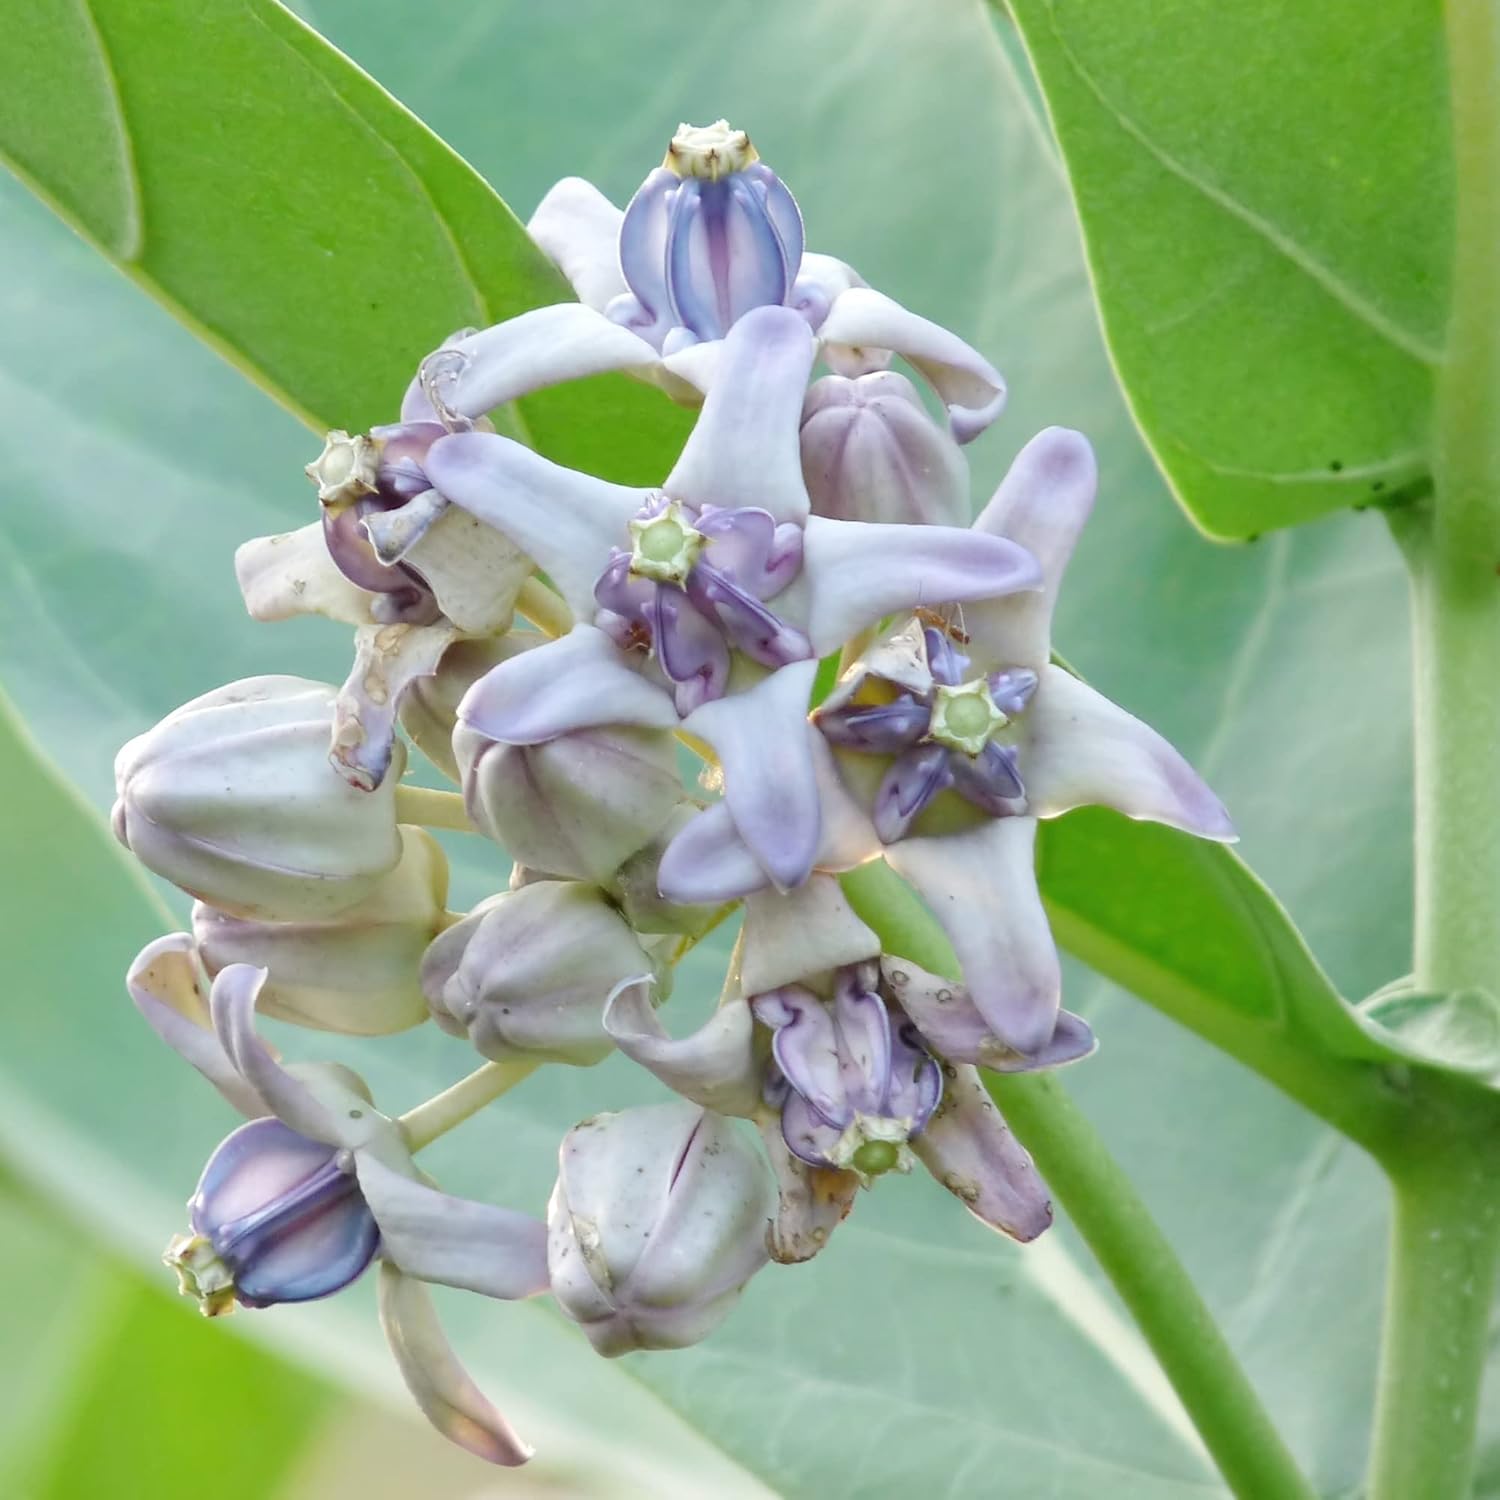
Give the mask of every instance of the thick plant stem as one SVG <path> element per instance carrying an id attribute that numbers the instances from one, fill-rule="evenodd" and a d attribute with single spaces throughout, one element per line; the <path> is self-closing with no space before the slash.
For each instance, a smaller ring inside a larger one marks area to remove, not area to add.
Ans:
<path id="1" fill-rule="evenodd" d="M 488 1062 L 451 1087 L 401 1116 L 398 1120 L 409 1150 L 418 1151 L 457 1126 L 528 1077 L 540 1065 L 534 1061 Z"/>
<path id="2" fill-rule="evenodd" d="M 402 785 L 397 787 L 394 799 L 397 821 L 426 827 L 474 833 L 475 828 L 467 812 L 462 795 L 455 792 Z"/>
<path id="3" fill-rule="evenodd" d="M 1043 1176 L 1134 1317 L 1233 1494 L 1243 1500 L 1310 1500 L 1316 1494 L 1297 1466 L 1173 1248 L 1095 1131 L 1052 1074 L 989 1074 L 985 1080 L 1013 1131 L 1033 1156 Z"/>
<path id="4" fill-rule="evenodd" d="M 1415 985 L 1423 990 L 1483 989 L 1500 996 L 1500 449 L 1500 10 L 1492 0 L 1445 0 L 1456 192 L 1453 282 L 1446 350 L 1438 375 L 1432 501 L 1391 517 L 1411 570 L 1415 701 Z M 1369 1500 L 1461 1500 L 1470 1493 L 1477 1414 L 1500 1245 L 1494 1110 L 1429 1084 L 1417 1100 L 1423 1124 L 1398 1151 L 1384 1155 L 1395 1201 L 1375 1430 L 1368 1487 Z"/>
<path id="5" fill-rule="evenodd" d="M 1020 1141 L 1030 1150 L 1053 1193 L 1081 1233 L 1133 1316 L 1231 1489 L 1242 1500 L 1311 1500 L 1315 1493 L 1303 1477 L 1170 1244 L 1087 1119 L 1050 1075 L 986 1075 L 986 1082 Z M 947 939 L 915 894 L 880 860 L 840 877 L 853 908 L 880 936 L 885 951 L 904 957 L 934 973 L 957 979 L 960 970 Z"/>
<path id="6" fill-rule="evenodd" d="M 1500 12 L 1491 0 L 1445 0 L 1457 200 L 1452 298 L 1446 352 L 1439 378 L 1432 507 L 1397 525 L 1413 574 L 1416 684 L 1417 820 L 1416 982 L 1422 988 L 1486 987 L 1500 994 L 1500 924 L 1495 915 L 1500 879 Z"/>
<path id="7" fill-rule="evenodd" d="M 1394 1200 L 1386 1312 L 1368 1500 L 1459 1500 L 1471 1493 L 1477 1411 L 1489 1336 L 1489 1314 L 1500 1256 L 1500 1201 L 1492 1140 L 1438 1155 L 1413 1152 L 1410 1164 L 1392 1169 Z"/>

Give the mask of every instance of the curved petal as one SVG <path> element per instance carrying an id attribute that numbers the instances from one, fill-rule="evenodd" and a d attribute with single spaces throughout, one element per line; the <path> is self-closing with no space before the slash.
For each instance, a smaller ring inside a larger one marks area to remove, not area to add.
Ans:
<path id="1" fill-rule="evenodd" d="M 849 1123 L 851 1116 L 837 1034 L 830 1010 L 813 992 L 799 985 L 791 985 L 755 996 L 750 1004 L 756 1019 L 773 1030 L 772 1048 L 778 1067 L 792 1087 L 826 1123 L 841 1128 Z"/>
<path id="2" fill-rule="evenodd" d="M 443 1334 L 429 1293 L 420 1281 L 404 1275 L 392 1264 L 383 1262 L 378 1276 L 378 1301 L 381 1324 L 404 1381 L 421 1411 L 441 1434 L 482 1459 L 498 1465 L 517 1466 L 527 1461 L 534 1451 L 524 1443 L 464 1371 Z"/>
<path id="3" fill-rule="evenodd" d="M 950 761 L 960 758 L 942 744 L 927 742 L 904 751 L 893 760 L 878 786 L 873 805 L 873 820 L 877 833 L 887 845 L 902 839 L 915 818 L 927 808 L 935 797 L 954 782 Z"/>
<path id="4" fill-rule="evenodd" d="M 645 976 L 616 986 L 606 1002 L 603 1027 L 622 1053 L 647 1069 L 676 1093 L 717 1113 L 752 1118 L 760 1102 L 760 1069 L 753 1046 L 753 1020 L 748 1004 L 740 997 L 723 1003 L 704 1026 L 686 1038 L 674 1039 L 663 1029 L 651 1001 L 652 980 Z"/>
<path id="5" fill-rule="evenodd" d="M 818 331 L 823 343 L 856 350 L 890 350 L 901 355 L 928 380 L 947 406 L 954 438 L 963 445 L 979 435 L 1002 411 L 1006 396 L 1005 382 L 997 370 L 961 339 L 940 326 L 913 313 L 869 287 L 853 287 L 838 294 Z"/>
<path id="6" fill-rule="evenodd" d="M 519 444 L 496 434 L 476 431 L 452 434 L 433 443 L 425 464 L 433 484 L 453 503 L 502 533 L 548 573 L 577 616 L 586 620 L 594 615 L 594 584 L 610 560 L 611 551 L 627 536 L 627 523 L 647 498 L 645 492 L 611 484 L 551 463 Z"/>
<path id="7" fill-rule="evenodd" d="M 760 307 L 740 318 L 723 341 L 710 389 L 695 427 L 663 488 L 672 498 L 700 507 L 710 505 L 728 509 L 748 507 L 766 510 L 779 522 L 803 520 L 810 504 L 800 470 L 800 416 L 804 392 L 816 349 L 805 319 L 785 307 Z"/>
<path id="8" fill-rule="evenodd" d="M 781 1114 L 781 1125 L 783 1138 L 791 1152 L 810 1168 L 831 1169 L 844 1134 L 844 1126 L 831 1124 L 799 1093 L 792 1091 L 783 1103 Z"/>
<path id="9" fill-rule="evenodd" d="M 826 1245 L 829 1235 L 848 1215 L 861 1183 L 854 1172 L 811 1166 L 799 1159 L 786 1144 L 779 1115 L 756 1121 L 777 1182 L 779 1198 L 777 1214 L 768 1232 L 767 1242 L 773 1261 L 792 1265 L 812 1258 Z"/>
<path id="10" fill-rule="evenodd" d="M 834 1018 L 839 1040 L 840 1065 L 846 1098 L 857 1113 L 882 1116 L 888 1112 L 892 1079 L 892 1031 L 890 1017 L 883 1002 L 876 993 L 842 981 L 835 986 Z"/>
<path id="11" fill-rule="evenodd" d="M 363 790 L 373 790 L 380 785 L 390 767 L 396 735 L 396 722 L 401 700 L 417 679 L 435 674 L 441 657 L 458 634 L 451 625 L 399 625 L 362 627 L 356 631 L 354 664 L 335 701 L 329 759 L 348 783 Z"/>
<path id="12" fill-rule="evenodd" d="M 670 694 L 631 668 L 624 655 L 604 633 L 591 625 L 576 625 L 567 635 L 497 665 L 471 686 L 459 704 L 459 718 L 490 739 L 513 745 L 543 744 L 569 731 L 605 725 L 675 728 L 680 722 Z"/>
<path id="13" fill-rule="evenodd" d="M 886 861 L 921 893 L 953 945 L 975 1004 L 994 1034 L 1014 1051 L 1030 1054 L 1044 1046 L 1053 1034 L 1060 1002 L 1061 978 L 1057 954 L 1037 888 L 1034 867 L 1035 818 L 1010 816 L 952 835 L 910 838 L 886 848 Z"/>
<path id="14" fill-rule="evenodd" d="M 127 972 L 126 986 L 134 1004 L 157 1035 L 203 1075 L 236 1110 L 251 1118 L 270 1113 L 266 1104 L 240 1074 L 212 1029 L 203 976 L 192 937 L 186 933 L 174 933 L 151 942 L 139 953 Z"/>
<path id="15" fill-rule="evenodd" d="M 657 351 L 646 341 L 592 307 L 577 303 L 561 303 L 526 312 L 455 342 L 437 372 L 436 397 L 452 411 L 474 419 L 522 395 L 571 380 L 615 370 L 648 371 L 658 364 Z"/>
<path id="16" fill-rule="evenodd" d="M 1025 780 L 1030 810 L 1038 817 L 1052 817 L 1082 805 L 1108 806 L 1133 819 L 1156 821 L 1204 838 L 1230 843 L 1238 837 L 1222 803 L 1178 752 L 1155 731 L 1058 666 L 1043 667 L 1042 680 L 1025 720 L 1029 737 L 1025 753 Z"/>
<path id="17" fill-rule="evenodd" d="M 526 226 L 530 237 L 569 282 L 582 303 L 601 313 L 610 300 L 627 289 L 620 270 L 619 243 L 623 213 L 591 183 L 575 176 L 559 180 L 543 197 Z"/>
<path id="18" fill-rule="evenodd" d="M 684 728 L 706 740 L 717 753 L 724 776 L 725 800 L 738 832 L 774 884 L 785 890 L 801 884 L 811 871 L 822 838 L 821 807 L 812 748 L 813 730 L 807 719 L 809 698 L 818 663 L 810 660 L 781 667 L 749 689 L 699 706 L 684 722 Z"/>
<path id="19" fill-rule="evenodd" d="M 541 1294 L 548 1285 L 545 1224 L 523 1213 L 442 1193 L 381 1162 L 367 1152 L 356 1153 L 356 1171 L 364 1198 L 379 1227 L 383 1253 L 406 1274 L 507 1301 Z"/>
<path id="20" fill-rule="evenodd" d="M 668 238 L 677 215 L 672 212 L 684 185 L 681 178 L 661 166 L 650 172 L 629 202 L 616 232 L 616 263 L 628 295 L 620 295 L 607 306 L 608 315 L 659 348 L 675 322 L 666 280 Z"/>
<path id="21" fill-rule="evenodd" d="M 255 1031 L 254 1016 L 257 995 L 268 977 L 268 970 L 244 964 L 230 964 L 214 980 L 210 994 L 210 1010 L 215 1032 L 222 1048 L 239 1073 L 283 1123 L 302 1136 L 332 1146 L 351 1144 L 348 1132 L 306 1084 L 281 1067 Z"/>
<path id="22" fill-rule="evenodd" d="M 444 616 L 459 630 L 476 635 L 500 634 L 511 626 L 517 596 L 533 569 L 532 559 L 501 531 L 486 524 L 457 506 L 447 505 L 405 551 L 405 562 L 424 579 Z"/>
<path id="23" fill-rule="evenodd" d="M 683 905 L 714 904 L 735 900 L 766 887 L 769 882 L 766 874 L 741 837 L 725 803 L 719 801 L 690 819 L 668 844 L 661 857 L 657 876 L 659 893 L 666 901 Z"/>
<path id="24" fill-rule="evenodd" d="M 1029 1156 L 1010 1131 L 972 1066 L 958 1066 L 947 1080 L 941 1102 L 923 1132 L 910 1141 L 911 1148 L 940 1184 L 955 1194 L 977 1219 L 1023 1243 L 1032 1240 L 1048 1228 L 1053 1218 L 1048 1193 Z"/>
<path id="25" fill-rule="evenodd" d="M 318 614 L 347 624 L 362 625 L 372 622 L 371 606 L 376 597 L 351 583 L 334 563 L 328 551 L 321 520 L 291 532 L 251 539 L 235 550 L 234 570 L 249 615 L 257 621 L 277 621 L 305 614 Z"/>
<path id="26" fill-rule="evenodd" d="M 1020 452 L 991 500 L 973 524 L 974 533 L 1005 537 L 1030 551 L 1040 566 L 1043 582 L 1042 591 L 975 606 L 965 611 L 964 625 L 971 638 L 971 654 L 984 668 L 1023 665 L 1039 669 L 1049 656 L 1051 621 L 1059 586 L 1078 538 L 1092 510 L 1097 486 L 1097 465 L 1090 443 L 1080 432 L 1054 427 L 1037 434 Z"/>
<path id="27" fill-rule="evenodd" d="M 845 522 L 810 516 L 805 527 L 802 584 L 807 594 L 808 632 L 815 654 L 826 655 L 884 616 L 923 605 L 932 607 L 1001 597 L 1038 587 L 1042 577 L 1033 558 L 1023 548 L 1003 538 L 977 534 L 969 529 L 929 525 Z"/>
<path id="28" fill-rule="evenodd" d="M 745 902 L 741 975 L 744 992 L 753 995 L 801 981 L 817 974 L 876 957 L 881 949 L 878 936 L 854 913 L 835 878 L 816 873 L 802 886 L 785 894 L 765 890 L 748 896 Z"/>
<path id="29" fill-rule="evenodd" d="M 1034 1071 L 1059 1066 L 1086 1057 L 1096 1049 L 1095 1037 L 1085 1020 L 1069 1012 L 1060 1010 L 1051 1038 L 1033 1054 L 1021 1055 L 994 1035 L 965 986 L 931 974 L 906 959 L 887 955 L 881 958 L 882 975 L 889 992 L 932 1049 L 951 1062 L 972 1063 L 1002 1072 Z"/>

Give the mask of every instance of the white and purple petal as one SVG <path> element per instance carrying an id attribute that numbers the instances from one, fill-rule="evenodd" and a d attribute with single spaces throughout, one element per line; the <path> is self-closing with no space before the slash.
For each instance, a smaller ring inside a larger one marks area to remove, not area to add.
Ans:
<path id="1" fill-rule="evenodd" d="M 802 399 L 816 349 L 805 321 L 787 307 L 760 307 L 740 318 L 724 339 L 708 396 L 682 453 L 663 487 L 668 496 L 696 507 L 756 508 L 768 511 L 777 522 L 800 521 L 808 515 L 809 503 L 801 472 L 799 428 Z"/>
<path id="2" fill-rule="evenodd" d="M 541 1294 L 547 1287 L 546 1226 L 539 1220 L 513 1210 L 445 1194 L 363 1152 L 356 1156 L 358 1182 L 379 1230 L 383 1254 L 407 1274 L 500 1299 L 519 1299 Z"/>
<path id="3" fill-rule="evenodd" d="M 1097 466 L 1090 443 L 1080 432 L 1054 427 L 1037 434 L 1021 451 L 985 509 L 974 522 L 974 535 L 1003 536 L 1030 551 L 1041 568 L 1042 590 L 980 605 L 965 610 L 964 624 L 971 641 L 971 654 L 986 672 L 996 667 L 1027 666 L 1039 671 L 1050 655 L 1052 615 L 1062 576 L 1093 505 L 1097 486 Z"/>
<path id="4" fill-rule="evenodd" d="M 707 741 L 716 752 L 724 775 L 725 801 L 738 832 L 772 882 L 782 890 L 800 885 L 812 870 L 822 837 L 821 804 L 812 744 L 815 734 L 807 719 L 809 697 L 817 668 L 815 660 L 780 667 L 749 689 L 701 705 L 684 722 L 684 728 Z"/>
<path id="5" fill-rule="evenodd" d="M 818 330 L 829 365 L 841 374 L 864 374 L 871 364 L 865 351 L 892 351 L 901 355 L 928 380 L 946 405 L 954 438 L 963 445 L 979 435 L 1002 412 L 1006 396 L 1005 382 L 996 369 L 960 338 L 870 288 L 859 286 L 840 291 Z"/>
<path id="6" fill-rule="evenodd" d="M 459 705 L 459 719 L 490 739 L 512 745 L 539 745 L 570 731 L 608 725 L 674 729 L 680 721 L 669 692 L 635 671 L 626 655 L 601 631 L 590 625 L 577 625 L 567 635 L 497 665 L 470 688 Z"/>
<path id="7" fill-rule="evenodd" d="M 818 656 L 834 650 L 885 616 L 924 605 L 931 607 L 1004 597 L 1040 586 L 1041 576 L 1034 559 L 1023 548 L 999 536 L 981 536 L 968 529 L 941 526 L 846 522 L 811 516 L 805 526 L 803 572 L 796 589 L 805 591 L 807 632 Z"/>
<path id="8" fill-rule="evenodd" d="M 1159 822 L 1203 838 L 1229 842 L 1237 837 L 1224 806 L 1182 756 L 1161 735 L 1058 666 L 1048 665 L 1025 721 L 1029 738 L 1025 754 L 1027 796 L 1032 813 L 1049 818 L 1080 806 L 1099 805 L 1113 808 L 1131 818 Z"/>
<path id="9" fill-rule="evenodd" d="M 1062 985 L 1059 961 L 1037 887 L 1034 867 L 1035 819 L 1027 816 L 993 819 L 965 832 L 941 836 L 909 838 L 886 848 L 886 861 L 921 893 L 954 948 L 974 1002 L 993 1033 L 1009 1048 L 1027 1055 L 1045 1046 L 1055 1029 Z"/>
<path id="10" fill-rule="evenodd" d="M 157 1035 L 204 1076 L 235 1109 L 250 1118 L 270 1113 L 266 1103 L 241 1075 L 213 1030 L 206 993 L 206 979 L 191 935 L 176 932 L 152 941 L 137 955 L 126 975 L 127 990 L 138 1010 Z"/>
<path id="11" fill-rule="evenodd" d="M 454 434 L 435 442 L 427 457 L 427 470 L 434 484 L 449 500 L 504 535 L 545 570 L 579 618 L 592 617 L 595 584 L 627 532 L 627 523 L 649 497 L 646 492 L 605 482 L 552 463 L 519 444 L 497 434 L 474 431 Z"/>
<path id="12" fill-rule="evenodd" d="M 517 1466 L 529 1460 L 533 1450 L 523 1442 L 462 1368 L 443 1333 L 429 1292 L 421 1281 L 405 1275 L 389 1261 L 380 1266 L 378 1286 L 379 1318 L 402 1377 L 421 1411 L 441 1434 L 475 1455 L 497 1465 Z"/>
<path id="13" fill-rule="evenodd" d="M 581 302 L 601 313 L 613 298 L 626 290 L 620 267 L 619 242 L 623 213 L 592 184 L 575 176 L 560 180 L 544 196 L 527 224 L 527 233 L 570 284 Z"/>
<path id="14" fill-rule="evenodd" d="M 662 1025 L 651 1002 L 652 979 L 645 977 L 618 985 L 606 1003 L 602 1025 L 621 1052 L 645 1068 L 681 1096 L 720 1114 L 753 1118 L 760 1100 L 760 1068 L 753 1043 L 753 1019 L 747 1002 L 739 997 L 728 999 L 697 1032 L 680 1039 L 671 1037 Z"/>
<path id="15" fill-rule="evenodd" d="M 940 1184 L 955 1194 L 978 1220 L 1022 1242 L 1033 1240 L 1049 1227 L 1053 1217 L 1048 1193 L 1029 1156 L 1010 1131 L 973 1068 L 961 1064 L 947 1080 L 942 1100 L 923 1132 L 911 1140 L 911 1148 Z"/>

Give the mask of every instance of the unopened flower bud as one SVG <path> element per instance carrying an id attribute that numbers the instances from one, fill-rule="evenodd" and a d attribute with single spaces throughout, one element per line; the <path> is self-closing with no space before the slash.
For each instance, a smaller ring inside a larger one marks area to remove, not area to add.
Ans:
<path id="1" fill-rule="evenodd" d="M 193 700 L 123 747 L 115 762 L 117 797 L 112 816 L 115 834 L 146 866 L 216 909 L 239 916 L 302 919 L 346 909 L 365 897 L 402 854 L 394 810 L 395 788 L 404 767 L 404 750 L 397 745 L 392 773 L 375 791 L 356 790 L 328 762 L 328 744 L 336 694 L 328 685 L 290 676 L 263 676 L 233 683 Z"/>
<path id="2" fill-rule="evenodd" d="M 601 1024 L 609 993 L 624 980 L 653 972 L 653 964 L 625 921 L 596 886 L 570 881 L 545 880 L 491 898 L 432 942 L 422 965 L 422 985 L 438 1025 L 454 1035 L 467 1035 L 480 1054 L 498 1062 L 524 1057 L 583 1065 L 598 1063 L 614 1046 Z"/>
<path id="3" fill-rule="evenodd" d="M 428 759 L 455 783 L 462 779 L 453 749 L 453 738 L 458 721 L 458 705 L 469 688 L 500 662 L 542 643 L 544 638 L 536 634 L 511 632 L 499 637 L 456 640 L 442 655 L 436 672 L 416 679 L 401 700 L 399 716 L 402 728 Z"/>
<path id="4" fill-rule="evenodd" d="M 540 745 L 514 746 L 494 742 L 461 722 L 452 740 L 469 813 L 481 830 L 502 844 L 519 863 L 560 876 L 606 883 L 625 860 L 646 845 L 668 820 L 683 798 L 674 740 L 661 730 L 603 727 L 569 733 Z"/>
<path id="5" fill-rule="evenodd" d="M 815 381 L 805 397 L 801 434 L 803 475 L 815 514 L 839 520 L 967 526 L 970 516 L 967 461 L 954 438 L 927 413 L 914 386 L 898 372 L 883 371 L 851 379 L 835 375 Z"/>
<path id="6" fill-rule="evenodd" d="M 327 917 L 278 922 L 236 917 L 198 902 L 193 909 L 193 930 L 199 954 L 211 977 L 231 963 L 247 963 L 270 971 L 257 1003 L 261 1012 L 303 1025 L 354 1035 L 381 1035 L 403 1030 L 427 1019 L 429 1011 L 419 978 L 423 955 L 444 924 L 448 881 L 447 859 L 431 836 L 419 828 L 402 827 L 403 855 L 398 865 L 353 906 Z"/>
<path id="7" fill-rule="evenodd" d="M 591 1117 L 569 1131 L 560 1149 L 560 1174 L 549 1205 L 548 1260 L 553 1294 L 565 1313 L 581 1325 L 597 1351 L 611 1357 L 634 1350 L 681 1348 L 701 1340 L 724 1320 L 748 1279 L 768 1261 L 767 1230 L 772 1213 L 770 1176 L 758 1155 L 725 1118 L 683 1101 Z"/>
<path id="8" fill-rule="evenodd" d="M 359 1190 L 350 1152 L 300 1135 L 279 1120 L 267 1117 L 250 1121 L 229 1135 L 209 1159 L 189 1206 L 191 1232 L 174 1238 L 162 1259 L 178 1273 L 181 1292 L 197 1299 L 206 1317 L 231 1312 L 236 1304 L 258 1307 L 323 1298 L 353 1281 L 371 1262 L 380 1239 L 376 1223 Z"/>

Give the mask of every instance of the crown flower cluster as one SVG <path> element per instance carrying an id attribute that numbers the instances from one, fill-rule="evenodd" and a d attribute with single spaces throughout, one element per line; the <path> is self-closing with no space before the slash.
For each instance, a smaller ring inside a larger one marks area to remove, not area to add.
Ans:
<path id="1" fill-rule="evenodd" d="M 922 1166 L 981 1223 L 1023 1242 L 1048 1228 L 1048 1193 L 984 1087 L 981 1070 L 1042 1070 L 1086 1057 L 1095 1039 L 1061 1004 L 1061 972 L 1034 876 L 1037 821 L 1092 803 L 1218 840 L 1233 837 L 1223 807 L 1166 741 L 1052 661 L 1051 617 L 1061 577 L 1096 494 L 1094 455 L 1082 435 L 1053 428 L 1032 439 L 973 524 L 964 450 L 1002 411 L 1002 377 L 963 340 L 870 287 L 845 263 L 806 251 L 799 205 L 740 130 L 683 125 L 623 213 L 579 178 L 554 186 L 527 227 L 580 299 L 446 338 L 419 366 L 390 425 L 332 433 L 307 469 L 317 508 L 301 530 L 245 542 L 234 562 L 247 609 L 259 621 L 316 613 L 352 629 L 352 667 L 342 685 L 271 675 L 228 684 L 184 705 L 119 752 L 114 831 L 142 863 L 194 898 L 190 929 L 152 942 L 131 965 L 126 987 L 144 1019 L 247 1120 L 211 1152 L 166 1259 L 207 1315 L 329 1296 L 376 1266 L 381 1320 L 406 1384 L 435 1426 L 486 1460 L 520 1464 L 531 1451 L 460 1366 L 437 1323 L 430 1283 L 506 1300 L 549 1295 L 602 1355 L 683 1347 L 711 1335 L 761 1269 L 818 1255 L 861 1192 Z M 587 1068 L 618 1051 L 659 1083 L 663 1103 L 619 1109 L 607 1096 L 559 1142 L 557 1183 L 547 1204 L 500 1206 L 447 1194 L 414 1158 L 511 1087 L 545 1088 L 547 1066 Z M 658 485 L 627 487 L 558 465 L 496 431 L 488 414 L 529 390 L 607 371 L 623 371 L 699 412 L 685 447 Z M 433 1021 L 475 1071 L 402 1114 L 384 1112 L 350 1068 L 280 1060 L 257 1020 L 376 1039 Z M 882 859 L 926 901 L 950 938 L 964 978 L 950 981 L 886 950 L 839 878 Z M 428 828 L 460 830 L 496 844 L 494 890 L 467 913 L 448 910 L 448 862 Z M 737 932 L 718 1000 L 673 984 L 682 957 L 718 927 Z M 405 779 L 420 758 L 456 789 L 437 791 Z"/>

